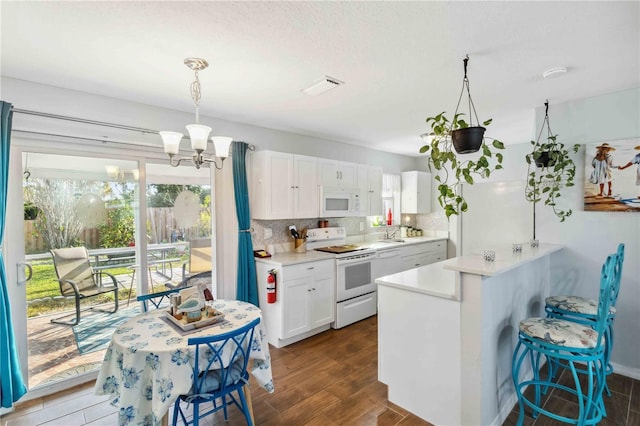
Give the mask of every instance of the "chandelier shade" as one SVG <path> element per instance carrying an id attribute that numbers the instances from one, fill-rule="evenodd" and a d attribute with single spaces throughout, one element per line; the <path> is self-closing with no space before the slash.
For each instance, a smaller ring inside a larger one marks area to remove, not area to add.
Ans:
<path id="1" fill-rule="evenodd" d="M 178 154 L 179 150 L 179 146 L 182 138 L 183 138 L 183 134 L 178 132 L 166 131 L 159 132 L 162 139 L 164 145 L 164 149 L 165 153 L 172 155 Z"/>
<path id="2" fill-rule="evenodd" d="M 220 158 L 226 158 L 229 156 L 229 152 L 230 148 L 233 138 L 224 136 L 213 136 L 212 139 L 214 145 L 215 151 L 216 156 Z"/>
<path id="3" fill-rule="evenodd" d="M 208 136 L 212 129 L 210 127 L 198 124 L 191 124 L 186 126 L 188 131 L 191 142 L 191 148 L 196 151 L 206 151 Z"/>

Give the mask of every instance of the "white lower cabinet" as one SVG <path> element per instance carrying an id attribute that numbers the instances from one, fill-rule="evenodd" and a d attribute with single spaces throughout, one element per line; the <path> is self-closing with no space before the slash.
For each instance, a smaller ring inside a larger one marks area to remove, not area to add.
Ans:
<path id="1" fill-rule="evenodd" d="M 311 330 L 322 325 L 330 323 L 334 320 L 334 290 L 333 277 L 325 276 L 314 277 L 313 272 L 316 266 L 303 266 L 309 269 L 311 273 L 303 277 L 289 280 L 283 282 L 283 317 L 281 338 L 286 339 Z M 287 267 L 284 273 L 287 277 L 287 269 L 293 267 Z"/>
<path id="2" fill-rule="evenodd" d="M 258 262 L 256 264 L 260 303 L 267 332 L 269 343 L 277 347 L 281 347 L 328 329 L 330 324 L 335 320 L 335 261 L 331 259 L 285 266 Z M 266 303 L 266 278 L 270 269 L 275 269 L 277 273 L 277 279 L 276 302 L 272 304 Z"/>
<path id="3" fill-rule="evenodd" d="M 397 273 L 429 264 L 441 261 L 446 259 L 446 251 L 447 239 L 407 245 L 399 245 L 389 249 L 383 250 L 379 250 L 374 269 L 376 278 Z"/>
<path id="4" fill-rule="evenodd" d="M 440 240 L 407 246 L 402 249 L 401 259 L 403 270 L 411 269 L 441 261 L 446 259 L 446 240 Z"/>

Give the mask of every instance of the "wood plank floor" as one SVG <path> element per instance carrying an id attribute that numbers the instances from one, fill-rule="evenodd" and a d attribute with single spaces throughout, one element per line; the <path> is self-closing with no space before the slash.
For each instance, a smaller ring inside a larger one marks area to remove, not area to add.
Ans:
<path id="1" fill-rule="evenodd" d="M 404 425 L 425 425 L 429 424 L 387 401 L 387 387 L 377 380 L 377 318 L 373 317 L 339 330 L 331 330 L 298 343 L 279 349 L 271 348 L 273 374 L 276 391 L 271 395 L 252 382 L 253 407 L 257 425 Z M 117 412 L 104 397 L 93 395 L 93 382 L 53 395 L 19 404 L 16 412 L 3 416 L 1 424 L 5 426 L 26 425 L 30 426 L 117 425 Z M 640 381 L 614 375 L 609 382 L 615 396 L 607 399 L 608 417 L 601 425 L 640 426 Z M 221 413 L 209 417 L 201 424 L 209 426 L 226 424 L 232 426 L 246 424 L 238 410 L 232 407 L 230 411 L 229 422 L 225 423 Z M 566 410 L 573 410 L 572 403 L 551 392 L 547 403 L 557 405 Z M 524 425 L 558 425 L 542 417 L 535 421 L 527 416 Z M 517 419 L 517 410 L 514 410 L 504 424 L 513 425 Z"/>

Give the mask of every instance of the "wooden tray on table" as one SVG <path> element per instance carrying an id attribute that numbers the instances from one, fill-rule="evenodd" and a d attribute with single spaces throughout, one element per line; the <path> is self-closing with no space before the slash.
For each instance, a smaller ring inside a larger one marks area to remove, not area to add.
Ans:
<path id="1" fill-rule="evenodd" d="M 191 331 L 205 327 L 219 322 L 224 320 L 225 315 L 220 311 L 216 310 L 214 316 L 205 317 L 205 308 L 202 311 L 202 317 L 200 320 L 192 322 L 187 322 L 186 315 L 183 315 L 182 319 L 178 320 L 168 311 L 164 311 L 165 317 L 168 321 L 176 326 L 179 330 L 184 331 Z"/>

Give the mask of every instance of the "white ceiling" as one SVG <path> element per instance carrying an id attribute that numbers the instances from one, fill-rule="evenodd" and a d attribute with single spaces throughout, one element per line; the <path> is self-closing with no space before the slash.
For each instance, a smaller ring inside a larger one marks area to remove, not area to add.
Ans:
<path id="1" fill-rule="evenodd" d="M 201 73 L 203 115 L 331 139 L 414 156 L 421 145 L 418 135 L 426 131 L 425 117 L 445 111 L 452 114 L 460 92 L 463 73 L 462 59 L 468 54 L 471 91 L 480 120 L 494 119 L 486 134 L 510 144 L 526 142 L 532 139 L 534 110 L 549 99 L 553 124 L 553 104 L 640 86 L 640 2 L 626 2 L 400 2 L 24 2 L 1 2 L 2 28 L 1 75 L 190 112 L 193 108 L 188 89 L 194 74 L 183 65 L 184 58 L 192 56 L 206 58 L 211 66 Z M 326 75 L 345 81 L 343 86 L 314 98 L 301 93 L 301 89 Z M 541 72 L 562 65 L 570 71 L 559 77 L 544 80 Z"/>

